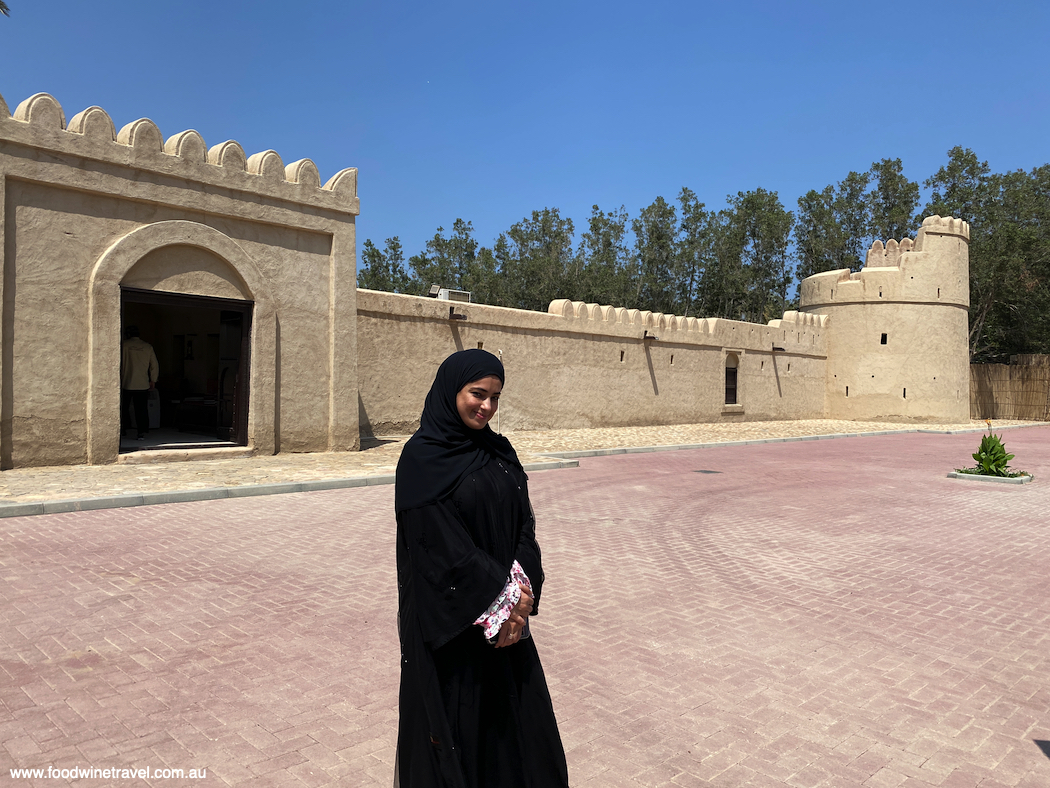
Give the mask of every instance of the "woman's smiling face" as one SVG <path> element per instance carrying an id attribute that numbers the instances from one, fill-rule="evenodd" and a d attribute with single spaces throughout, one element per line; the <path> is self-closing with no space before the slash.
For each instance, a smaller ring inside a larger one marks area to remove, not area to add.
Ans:
<path id="1" fill-rule="evenodd" d="M 484 428 L 498 409 L 498 403 L 503 384 L 497 376 L 488 376 L 465 385 L 458 393 L 456 399 L 456 407 L 462 421 L 468 428 L 479 430 Z"/>

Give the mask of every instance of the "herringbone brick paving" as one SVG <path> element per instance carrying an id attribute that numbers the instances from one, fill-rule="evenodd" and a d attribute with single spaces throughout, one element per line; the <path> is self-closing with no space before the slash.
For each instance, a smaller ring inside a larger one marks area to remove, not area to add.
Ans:
<path id="1" fill-rule="evenodd" d="M 574 786 L 888 786 L 964 788 L 1050 786 L 1050 761 L 1036 743 L 1050 738 L 1050 560 L 1043 550 L 1050 525 L 1050 427 L 1007 432 L 1007 447 L 1037 480 L 1023 487 L 948 480 L 946 470 L 965 463 L 978 437 L 913 434 L 585 459 L 579 469 L 534 474 L 531 483 L 548 578 L 535 632 L 557 710 Z M 10 780 L 10 768 L 90 766 L 208 768 L 206 781 L 124 781 L 119 785 L 386 786 L 391 781 L 397 692 L 392 486 L 0 520 L 0 780 L 7 784 L 56 786 L 58 780 Z"/>

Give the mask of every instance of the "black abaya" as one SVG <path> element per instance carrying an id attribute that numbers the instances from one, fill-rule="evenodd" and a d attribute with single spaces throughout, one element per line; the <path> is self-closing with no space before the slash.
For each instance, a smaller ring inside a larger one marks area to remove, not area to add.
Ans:
<path id="1" fill-rule="evenodd" d="M 397 554 L 401 648 L 402 652 L 398 752 L 401 788 L 559 788 L 568 786 L 566 762 L 547 686 L 532 638 L 498 649 L 486 642 L 481 627 L 472 624 L 501 593 L 516 559 L 532 583 L 536 613 L 544 580 L 524 471 L 516 465 L 491 455 L 489 461 L 467 475 L 446 499 L 398 512 Z"/>

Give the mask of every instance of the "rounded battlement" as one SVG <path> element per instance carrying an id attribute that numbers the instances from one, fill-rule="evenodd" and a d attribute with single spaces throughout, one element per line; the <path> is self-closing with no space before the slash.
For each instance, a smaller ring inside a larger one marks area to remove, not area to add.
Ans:
<path id="1" fill-rule="evenodd" d="M 969 242 L 970 238 L 970 227 L 968 223 L 963 220 L 950 217 L 940 217 L 938 214 L 924 218 L 920 231 L 920 235 L 928 234 L 957 235 Z"/>
<path id="2" fill-rule="evenodd" d="M 883 303 L 939 304 L 969 307 L 968 252 L 969 226 L 965 221 L 948 217 L 932 216 L 926 218 L 915 239 L 875 241 L 867 253 L 865 266 L 860 272 L 851 272 L 847 269 L 823 272 L 807 278 L 800 283 L 800 310 L 809 312 L 816 311 L 824 312 L 829 306 L 856 303 Z"/>
<path id="3" fill-rule="evenodd" d="M 319 205 L 357 214 L 358 210 L 356 169 L 347 169 L 336 174 L 323 185 L 313 161 L 303 159 L 285 166 L 277 152 L 266 150 L 248 157 L 236 142 L 228 141 L 208 149 L 202 136 L 196 130 L 186 130 L 165 139 L 155 123 L 145 118 L 132 121 L 117 132 L 110 116 L 101 107 L 93 106 L 75 115 L 67 124 L 64 110 L 54 97 L 46 93 L 38 93 L 22 101 L 12 115 L 0 95 L 0 136 L 28 146 L 121 164 L 130 164 L 137 168 L 281 198 L 294 202 Z"/>

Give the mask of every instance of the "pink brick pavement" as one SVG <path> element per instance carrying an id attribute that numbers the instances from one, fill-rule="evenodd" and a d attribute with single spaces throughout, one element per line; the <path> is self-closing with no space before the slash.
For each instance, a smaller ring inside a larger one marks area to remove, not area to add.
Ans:
<path id="1" fill-rule="evenodd" d="M 1024 488 L 953 481 L 943 475 L 973 452 L 978 437 L 909 434 L 584 459 L 579 469 L 532 474 L 532 487 L 548 578 L 536 633 L 566 745 L 572 786 L 883 786 L 981 788 L 1050 786 L 1050 760 L 1035 742 L 1050 740 L 1050 427 L 1006 432 L 1006 445 L 1037 478 Z M 392 487 L 369 488 L 0 520 L 0 784 L 54 786 L 62 780 L 10 780 L 12 767 L 208 768 L 206 781 L 76 781 L 76 785 L 388 786 L 392 770 L 397 678 Z"/>

